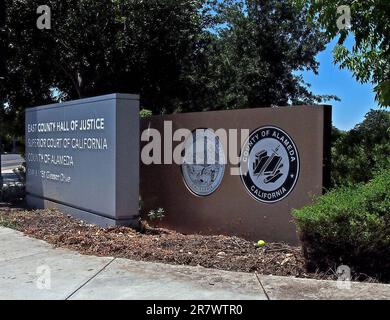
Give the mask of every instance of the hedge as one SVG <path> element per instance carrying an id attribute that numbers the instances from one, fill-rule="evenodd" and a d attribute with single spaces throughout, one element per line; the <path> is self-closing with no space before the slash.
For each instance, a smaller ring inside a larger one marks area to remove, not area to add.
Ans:
<path id="1" fill-rule="evenodd" d="M 316 199 L 315 203 L 302 209 L 292 211 L 297 226 L 309 269 L 318 269 L 322 270 L 336 267 L 341 264 L 349 265 L 353 271 L 371 276 L 380 279 L 390 280 L 390 170 L 384 170 L 368 183 L 349 187 L 338 188 Z"/>

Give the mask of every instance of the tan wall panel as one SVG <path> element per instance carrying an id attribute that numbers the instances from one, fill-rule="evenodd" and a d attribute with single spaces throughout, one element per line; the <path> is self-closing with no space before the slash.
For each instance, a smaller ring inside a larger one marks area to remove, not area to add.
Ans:
<path id="1" fill-rule="evenodd" d="M 287 197 L 279 202 L 272 204 L 261 203 L 252 198 L 245 188 L 239 176 L 230 176 L 230 164 L 226 165 L 225 172 L 221 185 L 213 194 L 205 197 L 196 196 L 188 190 L 182 176 L 181 167 L 175 164 L 171 165 L 141 165 L 141 182 L 140 187 L 143 204 L 142 212 L 145 216 L 149 210 L 161 207 L 165 209 L 167 215 L 162 222 L 163 226 L 185 233 L 218 234 L 234 235 L 257 241 L 261 239 L 270 241 L 298 243 L 295 226 L 292 220 L 291 209 L 300 208 L 310 203 L 313 196 L 322 194 L 324 180 L 324 159 L 329 153 L 329 144 L 330 120 L 331 108 L 327 106 L 299 106 L 301 107 L 268 108 L 191 113 L 162 116 L 155 116 L 141 120 L 141 130 L 148 128 L 154 128 L 163 133 L 163 121 L 173 121 L 173 130 L 186 128 L 192 131 L 198 128 L 225 129 L 247 129 L 251 131 L 264 126 L 275 126 L 281 128 L 294 140 L 300 156 L 300 174 L 294 189 Z M 173 143 L 174 147 L 179 143 Z"/>

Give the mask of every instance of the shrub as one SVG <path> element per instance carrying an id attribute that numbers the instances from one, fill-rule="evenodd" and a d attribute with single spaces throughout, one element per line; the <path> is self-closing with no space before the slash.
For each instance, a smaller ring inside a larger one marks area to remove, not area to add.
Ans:
<path id="1" fill-rule="evenodd" d="M 368 183 L 357 185 L 353 187 L 344 187 L 336 189 L 317 199 L 314 204 L 299 210 L 294 210 L 293 214 L 297 225 L 309 269 L 329 269 L 341 264 L 349 265 L 356 273 L 363 273 L 379 279 L 390 280 L 390 170 L 384 170 Z"/>

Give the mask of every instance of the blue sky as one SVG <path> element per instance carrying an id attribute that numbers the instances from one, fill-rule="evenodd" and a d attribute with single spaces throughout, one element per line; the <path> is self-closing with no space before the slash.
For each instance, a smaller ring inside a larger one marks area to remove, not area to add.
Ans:
<path id="1" fill-rule="evenodd" d="M 326 103 L 333 105 L 333 125 L 342 130 L 349 130 L 364 119 L 365 114 L 371 109 L 377 109 L 378 105 L 375 100 L 375 96 L 372 84 L 361 84 L 355 80 L 349 70 L 340 70 L 338 66 L 333 64 L 332 50 L 337 40 L 337 39 L 328 44 L 327 49 L 319 54 L 317 59 L 320 63 L 319 74 L 315 76 L 313 72 L 304 72 L 303 74 L 305 81 L 311 84 L 311 90 L 316 94 L 332 94 L 337 96 L 342 100 L 339 102 L 333 100 Z M 347 38 L 347 48 L 353 44 L 353 37 Z"/>

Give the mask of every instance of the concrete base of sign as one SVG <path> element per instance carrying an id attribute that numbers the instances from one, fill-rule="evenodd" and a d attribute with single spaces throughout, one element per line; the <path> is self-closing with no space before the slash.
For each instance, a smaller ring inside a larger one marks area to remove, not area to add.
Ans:
<path id="1" fill-rule="evenodd" d="M 125 219 L 116 220 L 109 217 L 104 216 L 98 213 L 92 212 L 87 211 L 79 208 L 75 208 L 70 206 L 46 199 L 44 199 L 30 195 L 25 196 L 29 207 L 35 209 L 57 209 L 63 213 L 70 215 L 75 218 L 89 223 L 97 225 L 101 227 L 122 226 L 126 226 L 139 227 L 139 214 L 132 217 Z"/>

